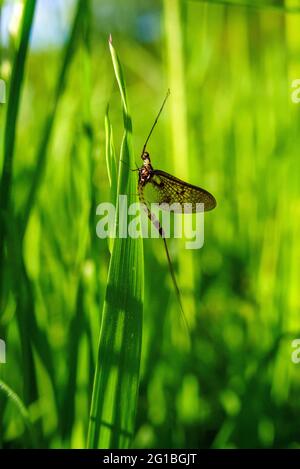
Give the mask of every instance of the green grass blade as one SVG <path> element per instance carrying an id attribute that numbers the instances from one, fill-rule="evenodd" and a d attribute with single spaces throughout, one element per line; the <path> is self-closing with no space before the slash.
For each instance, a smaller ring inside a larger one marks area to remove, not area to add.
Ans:
<path id="1" fill-rule="evenodd" d="M 28 432 L 29 438 L 33 444 L 34 442 L 34 431 L 33 427 L 28 410 L 20 398 L 4 381 L 0 379 L 0 391 L 7 399 L 10 402 L 15 406 L 22 418 L 26 428 Z"/>
<path id="2" fill-rule="evenodd" d="M 179 0 L 164 0 L 164 17 L 166 44 L 167 72 L 168 79 L 172 95 L 169 103 L 170 109 L 170 133 L 172 144 L 172 149 L 171 151 L 174 174 L 180 174 L 183 179 L 189 181 L 190 179 L 190 148 L 187 113 L 187 96 L 186 67 L 184 51 L 184 4 Z M 196 314 L 196 306 L 193 291 L 195 280 L 194 257 L 192 252 L 184 248 L 184 240 L 177 240 L 178 252 L 178 270 L 177 277 L 181 292 L 184 308 L 187 318 L 187 322 L 192 330 L 195 322 Z M 170 269 L 174 284 L 174 274 Z M 178 299 L 178 292 L 175 286 L 175 291 Z M 173 263 L 176 258 L 172 256 Z M 170 268 L 170 263 L 168 258 L 169 268 Z M 166 250 L 167 258 L 168 254 Z"/>
<path id="3" fill-rule="evenodd" d="M 22 216 L 22 236 L 24 235 L 32 208 L 34 203 L 39 186 L 43 176 L 46 162 L 47 152 L 58 107 L 59 103 L 64 91 L 66 82 L 67 75 L 76 47 L 78 39 L 82 30 L 82 24 L 84 20 L 87 7 L 87 3 L 86 0 L 78 0 L 78 1 L 72 27 L 65 49 L 61 67 L 58 75 L 53 103 L 46 119 L 40 143 L 37 151 L 36 164 L 28 196 Z"/>
<path id="4" fill-rule="evenodd" d="M 14 296 L 17 304 L 16 311 L 16 316 L 20 338 L 22 352 L 23 382 L 23 398 L 26 403 L 31 403 L 37 401 L 39 397 L 37 371 L 34 362 L 34 348 L 38 353 L 41 360 L 47 370 L 53 386 L 55 390 L 55 368 L 53 362 L 53 358 L 46 334 L 38 325 L 37 320 L 37 315 L 32 285 L 29 278 L 23 261 L 22 252 L 22 245 L 18 235 L 17 225 L 8 225 L 7 247 L 9 263 L 14 272 L 13 284 Z"/>
<path id="5" fill-rule="evenodd" d="M 122 101 L 123 109 L 124 114 L 128 117 L 129 117 L 127 102 L 126 89 L 124 77 L 122 72 L 122 68 L 117 54 L 113 46 L 112 42 L 112 38 L 110 35 L 109 42 L 109 46 L 113 64 L 114 69 L 120 92 Z M 125 127 L 126 129 L 126 125 L 125 123 Z"/>
<path id="6" fill-rule="evenodd" d="M 109 111 L 108 106 L 105 117 L 105 129 L 106 151 L 106 162 L 109 181 L 110 186 L 111 190 L 111 200 L 114 204 L 116 200 L 117 186 L 117 172 L 116 157 L 114 144 L 113 137 L 113 133 L 112 128 L 109 117 Z"/>
<path id="7" fill-rule="evenodd" d="M 7 105 L 7 110 L 4 134 L 4 153 L 2 174 L 0 184 L 0 265 L 3 266 L 4 246 L 6 230 L 5 225 L 5 220 L 9 218 L 9 211 L 11 188 L 13 169 L 13 160 L 16 137 L 16 129 L 19 110 L 20 99 L 29 40 L 36 4 L 36 0 L 27 0 L 25 4 L 20 31 L 16 56 L 14 61 L 12 74 L 9 89 L 9 93 Z"/>
<path id="8" fill-rule="evenodd" d="M 142 239 L 116 238 L 114 241 L 109 270 L 101 329 L 91 408 L 88 441 L 88 448 L 125 448 L 129 446 L 133 434 L 138 391 L 142 329 L 143 283 L 143 248 Z M 131 120 L 129 115 L 124 81 L 120 63 L 111 42 L 110 49 L 115 72 L 122 99 L 125 131 L 121 151 L 119 169 L 118 189 L 117 194 L 128 194 L 129 202 L 136 202 L 136 181 L 127 165 L 132 168 L 134 161 L 131 140 Z M 117 206 L 117 220 L 121 207 Z"/>
<path id="9" fill-rule="evenodd" d="M 116 203 L 117 187 L 117 169 L 115 149 L 114 145 L 112 128 L 109 117 L 109 108 L 107 107 L 105 118 L 105 130 L 106 152 L 106 160 L 107 170 L 110 187 L 110 201 L 114 204 Z M 113 241 L 113 236 L 108 241 L 110 253 L 112 251 Z"/>

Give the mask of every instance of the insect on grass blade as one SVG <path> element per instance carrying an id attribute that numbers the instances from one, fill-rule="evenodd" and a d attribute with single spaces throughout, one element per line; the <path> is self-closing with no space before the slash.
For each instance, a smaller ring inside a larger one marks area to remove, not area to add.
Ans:
<path id="1" fill-rule="evenodd" d="M 190 204 L 190 212 L 196 212 L 204 207 L 204 211 L 210 211 L 216 207 L 216 200 L 213 195 L 206 190 L 183 181 L 163 171 L 153 169 L 149 153 L 146 150 L 147 144 L 160 116 L 170 92 L 169 89 L 144 144 L 141 156 L 144 164 L 139 168 L 138 191 L 140 200 L 146 208 L 148 217 L 157 229 L 160 235 L 163 240 L 171 276 L 177 298 L 183 317 L 186 326 L 189 332 L 189 328 L 182 302 L 180 290 L 178 286 L 173 265 L 170 256 L 162 226 L 149 208 L 149 200 L 147 200 L 147 188 L 150 187 L 155 200 L 151 201 L 157 203 L 162 208 L 169 211 L 172 205 L 172 211 L 183 213 L 183 206 L 186 210 L 186 204 Z"/>

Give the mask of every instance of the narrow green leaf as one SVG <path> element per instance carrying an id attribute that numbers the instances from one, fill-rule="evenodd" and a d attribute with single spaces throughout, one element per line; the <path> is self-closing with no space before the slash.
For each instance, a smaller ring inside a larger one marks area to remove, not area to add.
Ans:
<path id="1" fill-rule="evenodd" d="M 23 420 L 26 427 L 28 431 L 29 436 L 33 443 L 34 439 L 34 431 L 33 427 L 28 410 L 20 398 L 4 381 L 0 379 L 0 390 L 6 397 L 17 409 Z"/>
<path id="2" fill-rule="evenodd" d="M 86 0 L 78 0 L 72 27 L 70 33 L 64 52 L 62 63 L 58 75 L 54 97 L 50 110 L 46 119 L 39 146 L 38 147 L 36 159 L 36 165 L 33 176 L 32 182 L 22 215 L 22 236 L 24 235 L 32 208 L 34 204 L 36 195 L 43 176 L 46 162 L 47 152 L 59 103 L 64 91 L 68 72 L 76 47 L 81 30 L 82 24 L 84 20 L 87 7 L 87 3 Z"/>
<path id="3" fill-rule="evenodd" d="M 110 187 L 110 201 L 115 205 L 117 201 L 116 199 L 117 191 L 117 170 L 116 157 L 113 139 L 113 133 L 112 128 L 109 117 L 109 107 L 107 107 L 105 118 L 105 130 L 106 152 L 106 161 L 108 176 Z M 108 240 L 108 244 L 110 252 L 112 251 L 113 242 L 114 240 L 112 236 Z M 112 231 L 110 235 L 113 235 Z"/>
<path id="4" fill-rule="evenodd" d="M 11 188 L 13 169 L 13 159 L 15 146 L 17 121 L 19 111 L 20 99 L 27 53 L 30 35 L 36 4 L 36 0 L 27 0 L 24 7 L 20 31 L 20 35 L 18 39 L 18 47 L 15 58 L 9 88 L 9 93 L 7 105 L 7 110 L 4 134 L 4 154 L 2 174 L 0 184 L 0 265 L 2 266 L 4 254 L 4 246 L 6 231 L 5 219 L 9 219 L 9 211 Z"/>
<path id="5" fill-rule="evenodd" d="M 110 35 L 109 42 L 109 46 L 113 64 L 114 69 L 120 92 L 122 100 L 123 108 L 124 112 L 128 117 L 127 99 L 126 92 L 126 88 L 121 66 L 119 59 L 115 50 L 112 43 L 112 38 Z"/>
<path id="6" fill-rule="evenodd" d="M 112 128 L 109 117 L 109 108 L 107 107 L 105 118 L 105 129 L 106 151 L 106 162 L 109 181 L 110 186 L 111 190 L 111 200 L 114 204 L 116 202 L 117 184 L 117 174 L 116 157 L 114 144 L 113 137 L 113 133 Z"/>
<path id="7" fill-rule="evenodd" d="M 89 426 L 88 447 L 93 448 L 125 448 L 129 446 L 133 435 L 138 391 L 142 331 L 143 286 L 143 248 L 142 239 L 124 238 L 117 237 L 114 241 L 109 270 L 100 336 L 98 354 L 98 359 L 96 367 Z M 115 72 L 122 99 L 125 130 L 121 149 L 117 195 L 128 194 L 128 202 L 137 202 L 136 189 L 136 181 L 129 168 L 134 162 L 131 140 L 131 121 L 128 111 L 125 84 L 120 64 L 115 50 L 110 41 L 110 49 Z M 116 222 L 120 216 L 125 216 L 118 203 L 116 213 Z"/>

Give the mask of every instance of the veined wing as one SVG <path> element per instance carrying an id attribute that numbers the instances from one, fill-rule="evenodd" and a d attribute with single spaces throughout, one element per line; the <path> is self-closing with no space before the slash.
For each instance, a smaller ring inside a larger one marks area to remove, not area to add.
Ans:
<path id="1" fill-rule="evenodd" d="M 151 185 L 152 192 L 155 192 L 152 196 L 153 201 L 159 204 L 169 204 L 167 205 L 178 204 L 181 206 L 185 203 L 189 203 L 192 204 L 192 212 L 196 212 L 197 208 L 196 203 L 204 203 L 204 211 L 209 211 L 216 207 L 216 201 L 213 195 L 204 189 L 185 182 L 161 170 L 154 170 L 151 178 L 144 189 L 149 185 Z M 169 209 L 163 205 L 162 208 Z M 178 212 L 182 210 L 173 210 Z"/>

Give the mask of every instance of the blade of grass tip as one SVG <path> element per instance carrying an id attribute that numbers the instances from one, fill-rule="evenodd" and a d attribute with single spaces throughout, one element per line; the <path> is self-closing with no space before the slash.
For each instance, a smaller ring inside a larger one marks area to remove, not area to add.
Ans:
<path id="1" fill-rule="evenodd" d="M 115 74 L 121 95 L 124 112 L 127 116 L 129 116 L 127 106 L 126 89 L 123 74 L 121 69 L 121 65 L 119 61 L 118 57 L 112 43 L 112 37 L 110 34 L 109 39 L 109 46 L 113 64 Z"/>
<path id="2" fill-rule="evenodd" d="M 10 402 L 16 407 L 18 411 L 22 418 L 28 433 L 29 440 L 32 447 L 36 447 L 35 443 L 34 428 L 31 421 L 29 413 L 27 409 L 24 404 L 20 398 L 4 381 L 0 379 L 0 390 L 8 400 Z"/>
<path id="3" fill-rule="evenodd" d="M 106 152 L 106 161 L 108 177 L 111 191 L 111 202 L 116 203 L 117 183 L 117 171 L 116 158 L 113 137 L 113 133 L 112 128 L 109 117 L 109 107 L 107 107 L 105 118 L 105 130 Z"/>
<path id="4" fill-rule="evenodd" d="M 32 179 L 32 184 L 23 210 L 22 211 L 22 225 L 21 236 L 24 236 L 32 207 L 33 207 L 37 192 L 44 172 L 48 148 L 57 111 L 64 89 L 67 75 L 76 47 L 77 41 L 80 35 L 82 23 L 83 23 L 87 6 L 86 0 L 78 0 L 75 14 L 71 30 L 65 49 L 61 67 L 57 79 L 53 102 L 45 123 L 37 153 L 35 170 Z"/>
<path id="5" fill-rule="evenodd" d="M 16 136 L 16 129 L 19 110 L 21 91 L 24 75 L 24 71 L 28 48 L 30 33 L 33 21 L 36 3 L 36 0 L 27 0 L 24 7 L 17 50 L 13 65 L 9 89 L 4 135 L 4 144 L 3 151 L 4 153 L 2 174 L 0 184 L 0 265 L 3 266 L 5 235 L 6 237 L 6 228 L 5 219 L 10 220 L 9 211 L 11 189 L 13 166 L 13 160 Z M 2 283 L 2 268 L 0 271 L 0 290 Z"/>
<path id="6" fill-rule="evenodd" d="M 117 184 L 117 171 L 115 150 L 113 140 L 113 133 L 112 128 L 109 117 L 109 105 L 107 107 L 105 118 L 105 130 L 106 152 L 106 163 L 108 176 L 110 187 L 110 199 L 111 203 L 116 204 Z M 114 239 L 112 232 L 111 235 L 108 239 L 108 245 L 111 254 Z"/>
<path id="7" fill-rule="evenodd" d="M 143 272 L 144 264 L 142 239 L 125 238 L 115 237 L 110 262 L 100 335 L 97 362 L 93 389 L 88 437 L 88 448 L 127 448 L 130 444 L 134 431 L 135 417 L 138 393 L 142 330 L 143 286 Z M 119 85 L 123 108 L 124 126 L 125 130 L 121 150 L 120 160 L 133 164 L 134 160 L 131 142 L 131 121 L 128 109 L 125 85 L 120 63 L 110 37 L 109 45 L 116 78 Z M 136 189 L 136 181 L 128 167 L 119 162 L 117 195 L 127 193 L 129 202 L 137 202 Z M 125 213 L 117 203 L 116 220 Z"/>

